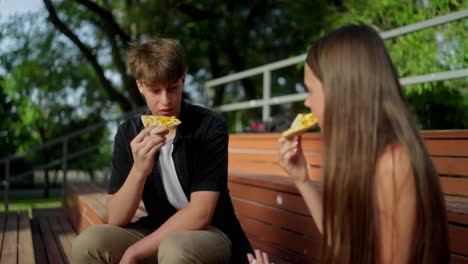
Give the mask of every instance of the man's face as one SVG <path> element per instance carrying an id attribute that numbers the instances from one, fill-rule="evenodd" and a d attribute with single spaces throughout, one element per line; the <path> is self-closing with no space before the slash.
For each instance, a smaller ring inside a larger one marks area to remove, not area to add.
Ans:
<path id="1" fill-rule="evenodd" d="M 182 90 L 185 78 L 183 75 L 177 82 L 168 84 L 159 83 L 155 84 L 147 84 L 137 81 L 137 85 L 141 94 L 144 96 L 145 100 L 153 115 L 172 116 L 179 117 L 181 106 L 182 94 Z"/>

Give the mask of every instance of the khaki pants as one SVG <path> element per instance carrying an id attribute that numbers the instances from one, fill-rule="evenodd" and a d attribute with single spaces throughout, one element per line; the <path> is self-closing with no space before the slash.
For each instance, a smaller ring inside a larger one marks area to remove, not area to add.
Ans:
<path id="1" fill-rule="evenodd" d="M 231 242 L 227 236 L 217 228 L 210 227 L 206 230 L 178 232 L 168 236 L 161 241 L 159 249 L 152 257 L 145 259 L 142 263 L 176 264 L 181 263 L 230 263 L 231 255 Z M 78 264 L 107 263 L 118 264 L 126 249 L 141 239 L 148 235 L 151 231 L 140 224 L 136 223 L 124 228 L 106 224 L 92 226 L 82 232 L 72 243 L 72 264 Z"/>

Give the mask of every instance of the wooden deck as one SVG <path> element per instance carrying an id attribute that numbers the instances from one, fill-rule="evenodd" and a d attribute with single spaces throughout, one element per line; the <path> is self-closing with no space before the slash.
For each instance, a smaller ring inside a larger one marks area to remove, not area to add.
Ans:
<path id="1" fill-rule="evenodd" d="M 0 257 L 0 263 L 35 263 L 35 260 L 33 250 L 33 242 L 31 232 L 31 227 L 27 212 L 9 212 L 8 214 L 0 213 L 0 226 L 1 230 L 0 239 L 1 252 Z"/>
<path id="2" fill-rule="evenodd" d="M 77 235 L 62 208 L 54 209 L 33 209 L 33 219 L 28 218 L 27 212 L 9 212 L 8 214 L 0 213 L 0 227 L 2 231 L 0 238 L 1 244 L 0 259 L 0 263 L 10 264 L 28 264 L 32 263 L 43 264 L 54 264 L 71 263 L 71 242 Z"/>

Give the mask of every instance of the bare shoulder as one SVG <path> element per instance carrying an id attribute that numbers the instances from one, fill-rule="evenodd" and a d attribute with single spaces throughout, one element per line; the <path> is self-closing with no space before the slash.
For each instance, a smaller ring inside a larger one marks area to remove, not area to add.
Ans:
<path id="1" fill-rule="evenodd" d="M 402 209 L 400 205 L 403 203 L 408 207 L 414 206 L 416 201 L 416 191 L 415 178 L 411 161 L 408 152 L 404 146 L 400 144 L 394 144 L 386 147 L 386 148 L 378 160 L 376 167 L 375 183 L 377 202 L 380 212 L 386 211 L 391 214 L 395 214 L 395 210 Z"/>
<path id="2" fill-rule="evenodd" d="M 378 160 L 376 167 L 375 190 L 377 202 L 378 223 L 380 238 L 379 246 L 381 263 L 408 263 L 410 252 L 413 231 L 416 223 L 417 197 L 415 178 L 409 155 L 404 146 L 400 145 L 390 145 L 384 151 Z"/>
<path id="3" fill-rule="evenodd" d="M 414 180 L 413 169 L 411 164 L 411 160 L 406 149 L 403 145 L 399 144 L 396 144 L 387 146 L 382 154 L 379 158 L 377 162 L 376 169 L 376 185 L 377 191 L 381 190 L 380 191 L 391 188 L 389 187 L 395 188 L 395 191 L 401 191 L 403 187 L 404 189 L 411 185 L 414 187 Z"/>

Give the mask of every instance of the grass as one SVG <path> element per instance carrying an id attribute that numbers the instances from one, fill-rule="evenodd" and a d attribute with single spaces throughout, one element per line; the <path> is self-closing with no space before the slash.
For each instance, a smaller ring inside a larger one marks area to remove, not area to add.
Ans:
<path id="1" fill-rule="evenodd" d="M 22 198 L 15 198 L 9 200 L 9 206 L 8 211 L 27 211 L 30 218 L 32 217 L 32 209 L 41 208 L 56 208 L 62 206 L 61 197 L 43 198 L 26 197 Z M 4 212 L 4 206 L 0 207 L 0 212 Z"/>

